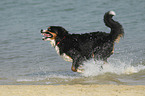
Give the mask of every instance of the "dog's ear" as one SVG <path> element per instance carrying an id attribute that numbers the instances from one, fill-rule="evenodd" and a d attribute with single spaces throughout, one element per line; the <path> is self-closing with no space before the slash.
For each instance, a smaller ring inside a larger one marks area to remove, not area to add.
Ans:
<path id="1" fill-rule="evenodd" d="M 47 29 L 51 29 L 51 32 L 53 32 L 57 34 L 57 36 L 61 36 L 61 37 L 65 36 L 69 34 L 67 30 L 60 26 L 51 26 Z"/>
<path id="2" fill-rule="evenodd" d="M 60 27 L 60 32 L 63 32 L 64 34 L 68 34 L 68 31 L 62 27 Z"/>
<path id="3" fill-rule="evenodd" d="M 62 27 L 58 27 L 57 31 L 58 35 L 59 35 L 63 36 L 68 35 L 68 31 Z"/>

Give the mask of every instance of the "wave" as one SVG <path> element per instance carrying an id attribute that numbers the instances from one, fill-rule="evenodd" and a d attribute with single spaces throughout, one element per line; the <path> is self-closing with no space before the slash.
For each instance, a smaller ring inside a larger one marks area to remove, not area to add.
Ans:
<path id="1" fill-rule="evenodd" d="M 64 71 L 60 72 L 62 71 L 57 72 L 55 71 L 49 72 L 50 71 L 46 72 L 40 72 L 33 74 L 35 73 L 31 74 L 27 74 L 26 76 L 22 76 L 21 78 L 17 78 L 16 82 L 20 84 L 62 84 L 64 82 L 68 82 L 75 79 L 80 78 L 80 74 L 75 73 L 70 71 L 68 72 L 69 71 Z"/>
<path id="2" fill-rule="evenodd" d="M 136 79 L 133 77 L 136 76 L 137 73 L 138 78 L 143 77 L 142 72 L 144 73 L 145 67 L 144 63 L 134 64 L 133 60 L 122 60 L 118 59 L 110 58 L 107 64 L 103 64 L 105 63 L 102 61 L 94 61 L 93 59 L 89 60 L 86 62 L 84 62 L 84 67 L 83 65 L 84 72 L 80 74 L 80 73 L 69 71 L 62 70 L 58 71 L 51 71 L 47 70 L 47 71 L 42 68 L 41 71 L 35 73 L 29 74 L 22 76 L 16 80 L 16 84 L 46 84 L 51 85 L 51 84 L 55 85 L 60 84 L 97 84 L 118 84 L 124 84 L 125 81 L 125 84 L 135 84 L 131 82 L 136 82 Z M 144 79 L 138 79 L 139 84 L 143 84 L 144 83 Z M 134 75 L 129 75 L 127 74 L 132 74 Z M 136 73 L 135 75 L 132 73 Z M 118 75 L 118 77 L 115 76 Z M 123 77 L 122 75 L 123 73 Z M 129 76 L 129 78 L 127 77 Z M 126 81 L 127 80 L 129 81 Z"/>

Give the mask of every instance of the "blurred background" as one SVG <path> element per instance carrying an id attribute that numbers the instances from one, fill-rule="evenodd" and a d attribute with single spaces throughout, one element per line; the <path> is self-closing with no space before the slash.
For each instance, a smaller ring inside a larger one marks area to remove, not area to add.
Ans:
<path id="1" fill-rule="evenodd" d="M 145 0 L 60 0 L 4 0 L 0 2 L 0 84 L 117 84 L 140 85 L 145 85 L 145 21 Z M 71 63 L 65 61 L 60 57 L 56 53 L 54 48 L 52 48 L 49 42 L 45 42 L 41 40 L 42 37 L 40 33 L 40 29 L 45 29 L 52 25 L 57 25 L 62 26 L 71 33 L 84 33 L 88 32 L 101 31 L 109 33 L 110 29 L 105 26 L 103 19 L 104 13 L 111 10 L 116 11 L 116 16 L 113 16 L 114 20 L 118 21 L 122 24 L 124 28 L 125 34 L 124 38 L 119 41 L 121 42 L 115 45 L 115 52 L 108 60 L 111 67 L 106 67 L 106 71 L 98 72 L 97 67 L 94 72 L 89 71 L 97 65 L 89 66 L 95 61 L 86 62 L 86 65 L 89 69 L 83 74 L 75 73 L 71 71 Z"/>

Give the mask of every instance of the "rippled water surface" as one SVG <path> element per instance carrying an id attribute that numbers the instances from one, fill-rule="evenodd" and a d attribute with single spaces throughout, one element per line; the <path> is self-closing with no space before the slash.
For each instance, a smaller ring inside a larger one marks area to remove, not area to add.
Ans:
<path id="1" fill-rule="evenodd" d="M 25 0 L 4 0 L 0 2 L 0 84 L 56 84 L 54 85 L 61 84 L 114 84 L 137 85 L 145 85 L 145 21 L 145 1 L 143 0 L 92 0 L 85 1 L 83 0 Z M 72 33 L 84 33 L 94 31 L 101 31 L 110 32 L 110 29 L 105 26 L 103 20 L 103 16 L 105 12 L 110 10 L 114 10 L 117 15 L 113 18 L 120 22 L 123 26 L 125 31 L 125 35 L 123 39 L 122 38 L 119 44 L 115 44 L 115 51 L 113 55 L 108 59 L 108 64 L 104 65 L 104 69 L 101 71 L 99 66 L 103 62 L 91 60 L 84 63 L 84 67 L 86 71 L 82 74 L 71 72 L 71 63 L 65 61 L 60 57 L 57 54 L 50 44 L 41 40 L 42 37 L 40 33 L 40 30 L 52 25 L 58 25 L 62 26 Z"/>

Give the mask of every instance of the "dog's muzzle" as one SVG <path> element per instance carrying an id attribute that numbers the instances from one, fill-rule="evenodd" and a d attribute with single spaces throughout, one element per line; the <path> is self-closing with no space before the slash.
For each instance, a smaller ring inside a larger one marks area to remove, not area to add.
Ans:
<path id="1" fill-rule="evenodd" d="M 47 39 L 48 38 L 44 37 L 44 32 L 42 28 L 40 32 L 43 36 L 42 39 L 43 40 Z"/>
<path id="2" fill-rule="evenodd" d="M 40 33 L 43 33 L 43 29 L 41 29 Z"/>
<path id="3" fill-rule="evenodd" d="M 40 33 L 43 35 L 42 40 L 45 40 L 49 38 L 52 38 L 53 36 L 51 33 L 46 30 L 41 29 Z"/>

